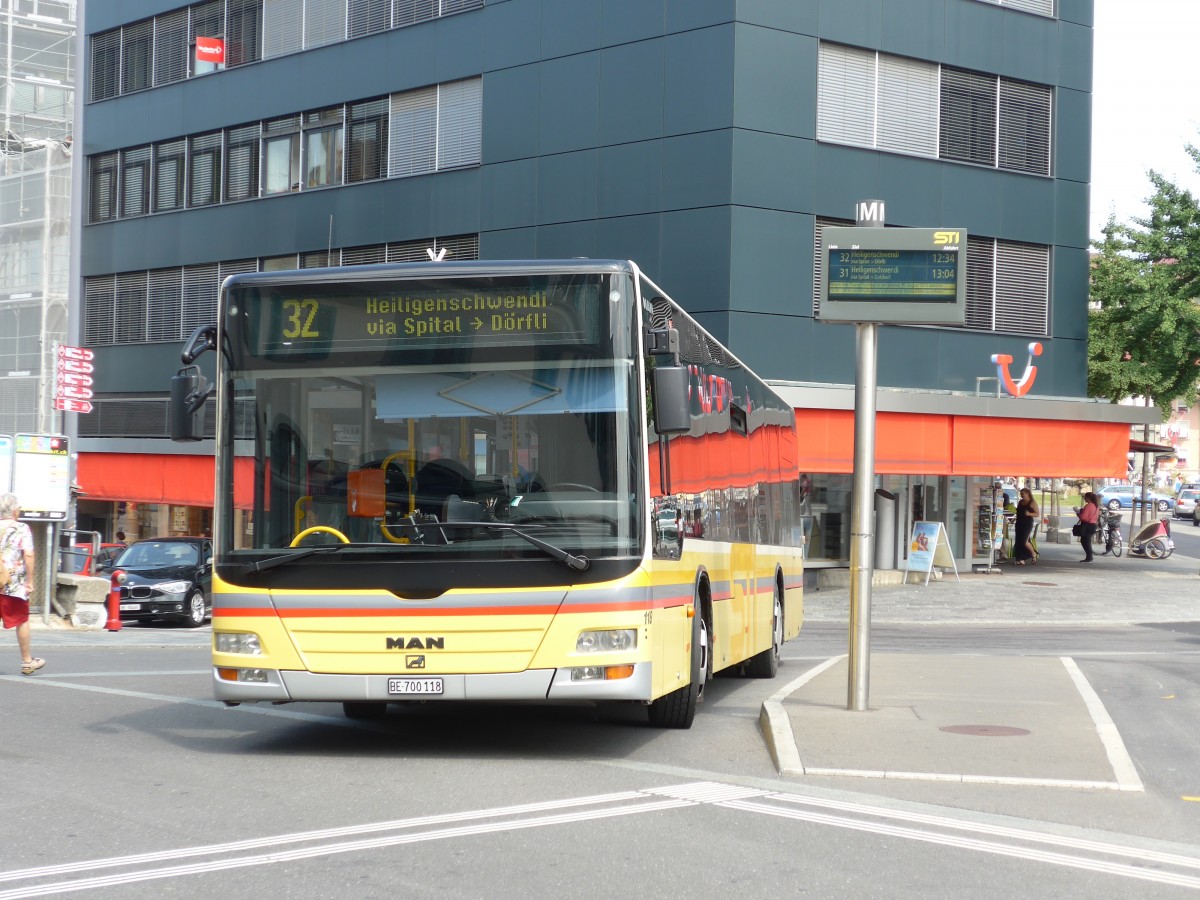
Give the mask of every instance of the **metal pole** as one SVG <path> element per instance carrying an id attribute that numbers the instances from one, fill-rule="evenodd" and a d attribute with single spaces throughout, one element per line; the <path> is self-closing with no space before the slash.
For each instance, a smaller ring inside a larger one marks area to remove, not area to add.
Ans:
<path id="1" fill-rule="evenodd" d="M 849 684 L 847 708 L 853 711 L 866 711 L 869 707 L 869 672 L 871 593 L 873 557 L 871 548 L 874 475 L 878 323 L 857 323 L 856 328 L 856 369 L 854 455 L 850 559 Z"/>

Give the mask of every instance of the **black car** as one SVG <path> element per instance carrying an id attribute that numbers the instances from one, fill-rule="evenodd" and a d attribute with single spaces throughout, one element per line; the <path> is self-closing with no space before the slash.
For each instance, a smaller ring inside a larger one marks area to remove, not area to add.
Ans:
<path id="1" fill-rule="evenodd" d="M 107 564 L 106 569 L 116 575 L 119 583 L 119 607 L 121 621 L 142 621 L 168 619 L 192 627 L 199 627 L 211 613 L 212 555 L 212 540 L 205 537 L 165 537 L 140 540 L 130 545 L 114 562 Z"/>

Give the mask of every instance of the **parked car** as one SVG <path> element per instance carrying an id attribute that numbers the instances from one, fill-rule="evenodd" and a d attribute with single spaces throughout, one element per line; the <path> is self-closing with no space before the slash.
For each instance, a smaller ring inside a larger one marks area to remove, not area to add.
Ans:
<path id="1" fill-rule="evenodd" d="M 1114 484 L 1103 487 L 1097 493 L 1100 505 L 1105 506 L 1110 510 L 1125 509 L 1131 509 L 1136 505 L 1140 506 L 1142 502 L 1142 490 L 1140 486 L 1127 484 Z M 1169 512 L 1172 508 L 1173 502 L 1171 498 L 1153 491 L 1147 491 L 1148 502 L 1161 512 Z"/>
<path id="2" fill-rule="evenodd" d="M 1182 489 L 1175 499 L 1173 513 L 1176 518 L 1192 518 L 1197 506 L 1200 501 L 1200 489 Z"/>
<path id="3" fill-rule="evenodd" d="M 140 540 L 130 545 L 108 567 L 119 583 L 119 610 L 121 621 L 171 620 L 191 627 L 199 627 L 211 614 L 212 540 L 204 537 L 165 537 Z"/>
<path id="4" fill-rule="evenodd" d="M 1179 488 L 1176 492 L 1176 494 L 1186 490 L 1200 490 L 1200 482 L 1186 482 L 1181 484 Z"/>
<path id="5" fill-rule="evenodd" d="M 93 544 L 88 543 L 76 543 L 70 547 L 60 549 L 59 572 L 85 576 L 95 576 L 103 574 L 102 569 L 119 555 L 127 546 L 122 543 L 100 543 L 98 552 L 93 555 Z"/>

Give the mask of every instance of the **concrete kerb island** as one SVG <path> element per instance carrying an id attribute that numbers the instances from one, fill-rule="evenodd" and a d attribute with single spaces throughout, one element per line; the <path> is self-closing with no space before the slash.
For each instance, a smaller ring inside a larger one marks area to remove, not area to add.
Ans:
<path id="1" fill-rule="evenodd" d="M 1142 792 L 1142 783 L 1117 731 L 1098 698 L 1070 658 L 1053 658 L 876 654 L 872 660 L 873 677 L 870 710 L 857 712 L 846 709 L 847 658 L 839 655 L 812 668 L 763 703 L 759 721 L 778 772 L 785 775 L 873 778 Z"/>

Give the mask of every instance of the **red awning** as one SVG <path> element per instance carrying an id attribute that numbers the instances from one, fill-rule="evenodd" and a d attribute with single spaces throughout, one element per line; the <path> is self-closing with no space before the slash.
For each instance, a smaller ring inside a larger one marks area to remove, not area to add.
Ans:
<path id="1" fill-rule="evenodd" d="M 76 479 L 86 499 L 207 507 L 214 506 L 214 459 L 210 456 L 154 454 L 80 452 L 78 460 Z M 235 495 L 235 505 L 240 508 L 250 508 L 252 499 L 248 496 Z M 252 483 L 252 473 L 247 472 L 245 478 L 240 471 L 237 483 L 248 488 Z M 252 467 L 254 460 L 239 457 L 234 464 L 239 469 Z"/>
<path id="2" fill-rule="evenodd" d="M 885 474 L 973 475 L 1024 474 L 1045 477 L 1124 477 L 1127 471 L 1128 423 L 983 417 L 947 414 L 880 412 L 876 418 L 876 473 Z M 799 472 L 846 473 L 852 472 L 854 421 L 853 410 L 827 409 L 798 409 L 797 413 Z"/>

